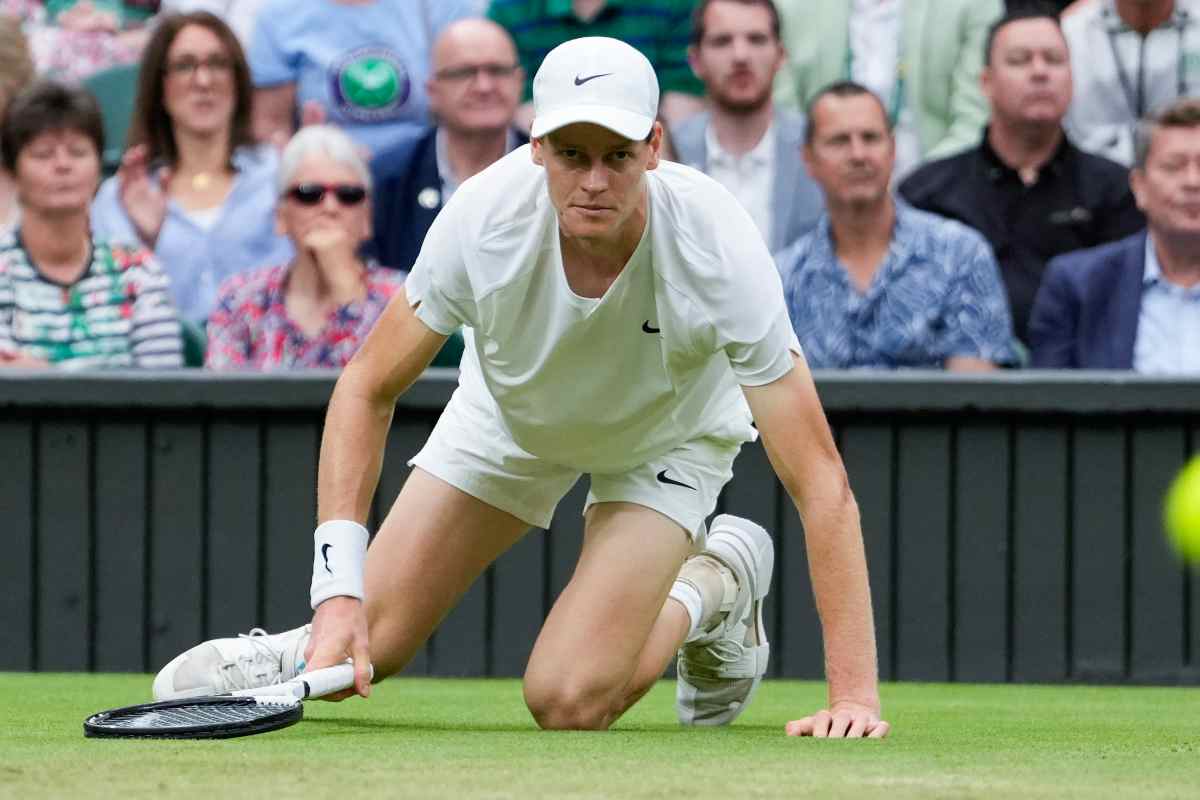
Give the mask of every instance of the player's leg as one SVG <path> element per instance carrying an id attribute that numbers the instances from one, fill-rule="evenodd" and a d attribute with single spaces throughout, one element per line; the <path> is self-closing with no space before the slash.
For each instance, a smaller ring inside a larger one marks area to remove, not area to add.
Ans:
<path id="1" fill-rule="evenodd" d="M 488 565 L 521 538 L 530 527 L 526 522 L 475 497 L 416 467 L 408 478 L 368 551 L 364 577 L 369 646 L 377 680 L 401 670 L 425 643 L 433 631 Z"/>
<path id="2" fill-rule="evenodd" d="M 525 675 L 524 689 L 526 702 L 540 726 L 553 729 L 605 729 L 653 684 L 675 655 L 689 628 L 688 615 L 678 603 L 667 601 L 668 593 L 692 545 L 686 531 L 675 521 L 646 506 L 622 502 L 604 502 L 588 508 L 582 551 L 574 573 L 555 603 L 536 642 Z"/>
<path id="3" fill-rule="evenodd" d="M 369 647 L 377 681 L 405 667 L 439 623 L 485 568 L 528 530 L 529 524 L 459 489 L 421 469 L 413 470 L 367 551 L 364 572 Z M 263 686 L 289 680 L 304 670 L 311 625 L 272 635 L 258 629 L 236 638 L 211 640 L 186 651 L 161 670 L 154 682 L 155 698 L 164 699 Z"/>
<path id="4" fill-rule="evenodd" d="M 364 575 L 369 643 L 377 679 L 403 668 L 486 565 L 520 538 L 531 525 L 548 526 L 558 500 L 578 478 L 578 473 L 539 461 L 512 444 L 495 418 L 455 394 L 423 449 L 409 462 L 415 467 L 368 550 Z M 270 636 L 257 629 L 249 636 L 208 641 L 178 656 L 155 678 L 155 696 L 161 699 L 260 686 L 287 680 L 303 670 L 311 625 Z"/>

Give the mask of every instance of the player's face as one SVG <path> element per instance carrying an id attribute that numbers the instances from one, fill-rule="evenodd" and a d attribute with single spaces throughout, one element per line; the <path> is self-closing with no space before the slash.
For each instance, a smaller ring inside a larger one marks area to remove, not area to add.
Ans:
<path id="1" fill-rule="evenodd" d="M 1144 212 L 1152 228 L 1164 235 L 1200 236 L 1200 128 L 1160 127 L 1154 132 L 1145 166 L 1131 171 L 1131 182 L 1139 208 Z"/>
<path id="2" fill-rule="evenodd" d="M 433 77 L 427 83 L 431 109 L 441 125 L 454 130 L 466 132 L 492 131 L 506 128 L 511 124 L 519 102 L 525 74 L 519 65 L 514 47 L 502 29 L 487 22 L 482 24 L 459 25 L 440 41 L 436 52 Z"/>
<path id="3" fill-rule="evenodd" d="M 784 52 L 772 29 L 772 20 L 769 10 L 760 6 L 749 6 L 739 3 L 718 1 L 706 7 L 704 23 L 705 33 L 700 43 L 689 49 L 689 61 L 695 74 L 703 81 L 713 102 L 729 111 L 748 112 L 762 108 L 770 100 L 773 80 L 784 60 Z"/>
<path id="4" fill-rule="evenodd" d="M 646 171 L 657 167 L 662 134 L 661 124 L 655 122 L 649 142 L 633 142 L 599 125 L 582 123 L 565 126 L 533 142 L 533 161 L 546 169 L 549 193 L 559 219 L 560 230 L 565 236 L 593 239 L 619 239 L 636 212 L 641 210 L 645 191 L 644 178 Z"/>
<path id="5" fill-rule="evenodd" d="M 983 91 L 991 103 L 993 116 L 1017 122 L 1060 124 L 1072 98 L 1072 76 L 1068 49 L 1061 30 L 1050 19 L 1036 18 L 1016 21 L 1003 26 L 997 33 L 992 47 L 991 64 L 984 69 L 981 80 Z"/>
<path id="6" fill-rule="evenodd" d="M 174 125 L 198 135 L 212 134 L 226 131 L 232 119 L 235 105 L 235 93 L 233 75 L 233 59 L 216 34 L 201 25 L 187 25 L 178 32 L 168 50 L 166 58 L 166 75 L 164 89 L 164 106 Z"/>
<path id="7" fill-rule="evenodd" d="M 845 96 L 825 95 L 812 110 L 813 142 L 804 148 L 804 159 L 811 175 L 822 186 L 828 205 L 857 206 L 874 204 L 881 201 L 887 193 L 894 163 L 894 140 L 887 126 L 885 114 L 877 99 L 870 95 Z"/>

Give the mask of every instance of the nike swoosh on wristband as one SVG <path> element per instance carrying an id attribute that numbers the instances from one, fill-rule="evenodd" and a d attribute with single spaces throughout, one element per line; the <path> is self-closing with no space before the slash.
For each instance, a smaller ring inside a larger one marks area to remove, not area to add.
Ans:
<path id="1" fill-rule="evenodd" d="M 692 486 L 673 479 L 667 476 L 667 470 L 665 469 L 657 473 L 656 477 L 659 482 L 666 484 L 674 485 L 696 491 L 696 488 Z"/>
<path id="2" fill-rule="evenodd" d="M 332 575 L 332 571 L 329 566 L 328 557 L 328 549 L 330 549 L 332 545 L 330 543 L 326 543 L 322 545 L 321 550 L 325 563 L 325 569 Z"/>
<path id="3" fill-rule="evenodd" d="M 661 332 L 661 328 L 651 327 L 649 319 L 643 323 L 642 329 L 645 333 L 652 334 Z"/>
<path id="4" fill-rule="evenodd" d="M 611 75 L 614 73 L 601 73 L 585 77 L 575 76 L 574 83 L 576 86 L 580 86 L 594 79 Z"/>

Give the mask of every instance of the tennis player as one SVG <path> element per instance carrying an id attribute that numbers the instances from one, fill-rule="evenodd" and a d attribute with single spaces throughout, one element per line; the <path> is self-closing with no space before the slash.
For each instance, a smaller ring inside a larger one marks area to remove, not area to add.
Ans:
<path id="1" fill-rule="evenodd" d="M 760 432 L 775 470 L 804 519 L 812 583 L 823 624 L 829 707 L 787 724 L 789 734 L 840 737 L 882 737 L 872 612 L 857 508 L 789 319 L 775 266 L 751 219 L 720 185 L 693 169 L 660 160 L 659 88 L 651 64 L 637 50 L 613 38 L 578 38 L 547 55 L 535 78 L 532 141 L 461 185 L 434 222 L 406 284 L 339 379 L 330 404 L 321 451 L 310 626 L 271 636 L 262 632 L 200 644 L 169 663 L 155 679 L 155 695 L 163 699 L 287 680 L 301 670 L 354 660 L 358 695 L 370 694 L 369 663 L 378 679 L 402 669 L 475 579 L 533 526 L 548 527 L 556 504 L 584 472 L 591 478 L 581 556 L 536 639 L 524 678 L 524 698 L 538 725 L 550 729 L 606 729 L 647 692 L 673 658 L 678 658 L 677 713 L 682 724 L 728 724 L 747 706 L 766 670 L 769 650 L 761 613 L 773 569 L 772 538 L 754 522 L 724 514 L 705 527 L 740 447 Z M 468 335 L 460 382 L 369 549 L 366 522 L 396 398 L 416 380 L 450 334 L 462 325 Z"/>

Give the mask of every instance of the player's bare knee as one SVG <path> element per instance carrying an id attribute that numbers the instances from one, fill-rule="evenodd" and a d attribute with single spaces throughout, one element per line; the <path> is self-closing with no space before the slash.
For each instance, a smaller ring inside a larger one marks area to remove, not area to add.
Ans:
<path id="1" fill-rule="evenodd" d="M 527 682 L 525 688 L 525 702 L 539 727 L 548 730 L 606 730 L 614 717 L 614 704 L 611 692 L 582 684 L 532 685 Z"/>

